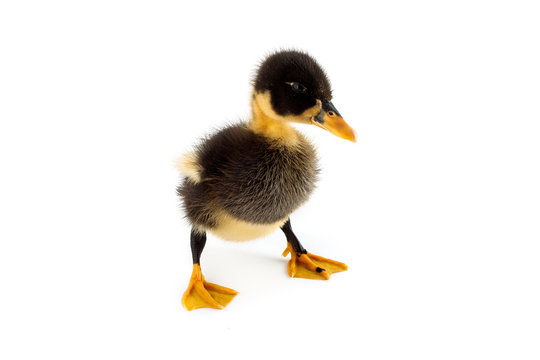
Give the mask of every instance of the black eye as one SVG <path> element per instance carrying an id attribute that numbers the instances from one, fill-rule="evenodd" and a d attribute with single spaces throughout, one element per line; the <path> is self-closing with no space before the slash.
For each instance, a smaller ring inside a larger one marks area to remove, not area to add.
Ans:
<path id="1" fill-rule="evenodd" d="M 293 83 L 289 83 L 293 91 L 297 93 L 305 93 L 307 90 L 307 88 L 303 85 L 297 82 L 291 82 Z"/>

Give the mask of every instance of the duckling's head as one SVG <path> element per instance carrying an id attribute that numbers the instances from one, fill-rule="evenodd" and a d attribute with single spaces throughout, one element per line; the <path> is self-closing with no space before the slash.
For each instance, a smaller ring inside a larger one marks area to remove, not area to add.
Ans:
<path id="1" fill-rule="evenodd" d="M 354 142 L 356 141 L 354 130 L 344 121 L 340 114 L 331 102 L 332 94 L 330 83 L 323 69 L 312 57 L 300 51 L 288 50 L 274 53 L 266 58 L 261 64 L 254 80 L 254 88 L 253 103 L 255 118 L 276 124 L 283 124 L 290 122 L 313 124 L 329 131 L 335 135 Z"/>

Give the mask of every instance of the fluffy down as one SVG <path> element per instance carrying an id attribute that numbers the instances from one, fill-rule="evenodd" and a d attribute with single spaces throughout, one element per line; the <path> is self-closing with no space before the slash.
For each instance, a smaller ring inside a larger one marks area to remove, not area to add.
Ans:
<path id="1" fill-rule="evenodd" d="M 195 229 L 212 232 L 219 236 L 231 240 L 244 240 L 261 236 L 282 225 L 291 213 L 306 201 L 314 188 L 318 172 L 314 147 L 298 132 L 299 140 L 294 146 L 285 146 L 281 143 L 260 135 L 248 128 L 245 123 L 227 127 L 202 142 L 188 159 L 188 175 L 177 189 L 182 201 L 186 216 Z M 244 225 L 234 229 L 234 225 Z"/>

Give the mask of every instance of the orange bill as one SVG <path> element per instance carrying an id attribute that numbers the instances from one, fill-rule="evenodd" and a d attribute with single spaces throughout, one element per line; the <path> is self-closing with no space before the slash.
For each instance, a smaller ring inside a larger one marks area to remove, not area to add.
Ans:
<path id="1" fill-rule="evenodd" d="M 354 142 L 356 142 L 356 136 L 355 132 L 345 121 L 331 102 L 325 101 L 327 102 L 323 102 L 321 111 L 317 116 L 312 118 L 312 124 L 324 129 L 341 138 Z"/>

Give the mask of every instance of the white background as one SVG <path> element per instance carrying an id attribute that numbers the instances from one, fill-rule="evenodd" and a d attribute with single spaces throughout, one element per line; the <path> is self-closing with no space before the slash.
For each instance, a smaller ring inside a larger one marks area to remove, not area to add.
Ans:
<path id="1" fill-rule="evenodd" d="M 3 1 L 0 7 L 0 222 L 0 359 L 79 359 L 292 358 L 296 356 L 371 359 L 540 359 L 540 143 L 540 13 L 534 1 L 297 2 L 293 1 L 242 2 L 108 1 Z M 200 137 L 229 122 L 249 118 L 250 80 L 259 61 L 270 51 L 291 46 L 311 52 L 327 70 L 334 88 L 334 104 L 358 133 L 358 144 L 349 143 L 312 126 L 300 127 L 318 146 L 323 174 L 315 195 L 292 217 L 293 227 L 308 251 L 348 263 L 350 271 L 334 275 L 329 282 L 287 278 L 286 260 L 280 257 L 286 241 L 280 232 L 250 243 L 227 243 L 210 236 L 201 262 L 207 279 L 241 292 L 225 310 L 184 311 L 179 301 L 191 274 L 189 227 L 183 218 L 174 189 L 180 179 L 172 163 Z"/>

